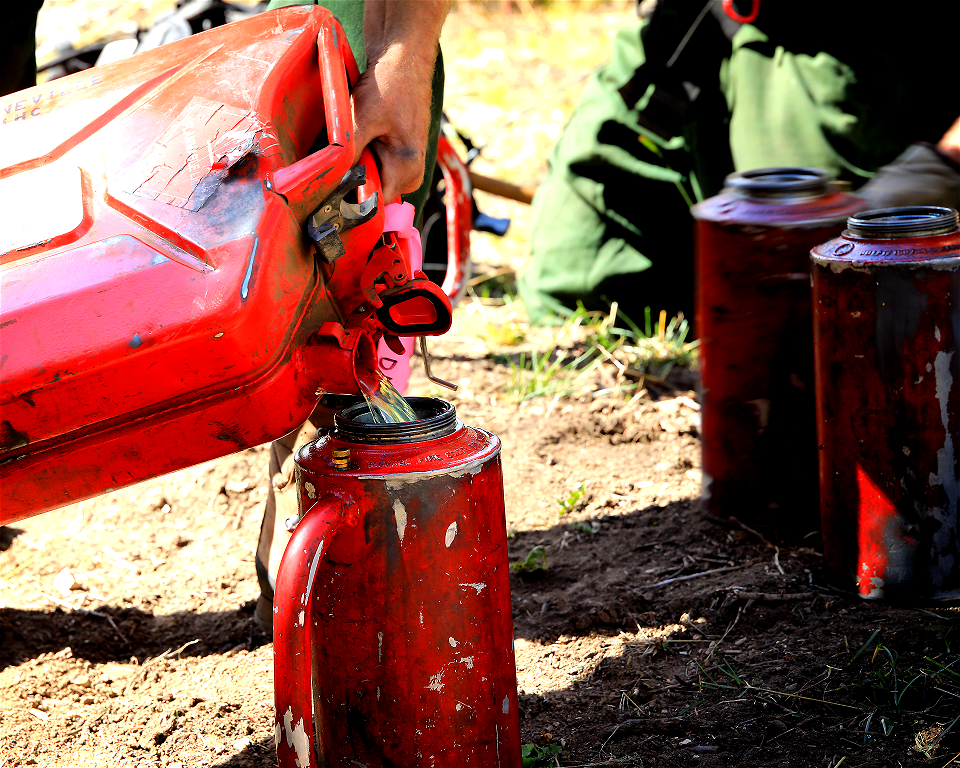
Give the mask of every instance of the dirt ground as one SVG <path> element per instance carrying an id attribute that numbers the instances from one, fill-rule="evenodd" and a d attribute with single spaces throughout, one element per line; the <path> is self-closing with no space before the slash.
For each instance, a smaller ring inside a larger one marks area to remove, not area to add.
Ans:
<path id="1" fill-rule="evenodd" d="M 415 374 L 412 393 L 450 397 L 463 421 L 491 430 L 502 438 L 509 550 L 513 563 L 547 567 L 514 571 L 511 582 L 523 743 L 536 745 L 546 765 L 868 767 L 926 765 L 945 768 L 960 756 L 960 678 L 951 608 L 868 604 L 830 592 L 823 578 L 818 533 L 786 542 L 761 525 L 756 531 L 710 522 L 697 509 L 700 457 L 695 373 L 675 372 L 668 384 L 625 389 L 610 365 L 579 381 L 574 392 L 521 399 L 514 393 L 519 356 L 579 343 L 525 325 L 522 308 L 509 300 L 484 299 L 481 281 L 456 311 L 453 332 L 431 345 L 437 374 L 461 386 L 450 396 Z M 266 448 L 262 446 L 16 524 L 0 538 L 0 766 L 165 766 L 169 768 L 273 766 L 272 647 L 251 618 L 258 591 L 253 561 L 267 479 Z M 470 3 L 456 9 L 445 31 L 449 112 L 487 146 L 477 169 L 519 182 L 536 181 L 543 172 L 545 153 L 576 97 L 576 83 L 601 59 L 615 21 L 631 4 L 559 3 L 540 11 L 522 2 L 509 25 Z M 515 219 L 504 241 L 478 235 L 474 242 L 479 276 L 509 275 L 525 258 L 526 209 L 480 196 L 485 212 Z M 535 80 L 568 85 L 537 101 Z"/>
<path id="2" fill-rule="evenodd" d="M 772 543 L 756 533 L 709 522 L 696 509 L 699 485 L 698 404 L 693 390 L 651 386 L 632 395 L 604 387 L 600 373 L 577 396 L 516 401 L 509 391 L 517 372 L 482 339 L 516 311 L 468 299 L 457 311 L 455 329 L 433 348 L 437 373 L 462 387 L 452 398 L 462 419 L 501 435 L 511 559 L 519 564 L 541 546 L 547 570 L 517 571 L 511 578 L 524 743 L 561 746 L 561 764 L 769 766 L 884 766 L 928 764 L 925 749 L 943 766 L 958 744 L 953 732 L 928 747 L 959 713 L 950 681 L 952 612 L 865 604 L 833 594 L 824 585 L 815 533 L 805 541 Z M 260 447 L 30 520 L 8 530 L 0 560 L 0 765 L 272 766 L 271 646 L 251 621 L 257 587 L 252 556 L 267 482 L 265 448 Z M 510 353 L 547 347 L 552 331 L 533 331 Z M 412 392 L 435 395 L 440 392 L 418 372 Z"/>
<path id="3" fill-rule="evenodd" d="M 488 428 L 502 437 L 510 560 L 523 563 L 534 547 L 542 546 L 547 568 L 512 575 L 516 648 L 524 744 L 559 745 L 562 765 L 839 766 L 930 765 L 923 748 L 943 767 L 960 746 L 952 730 L 930 747 L 960 712 L 951 670 L 953 613 L 864 603 L 833 594 L 824 585 L 816 534 L 801 542 L 770 542 L 754 533 L 709 522 L 696 509 L 699 486 L 698 407 L 694 390 L 650 386 L 641 394 L 605 393 L 600 375 L 578 396 L 518 401 L 508 393 L 516 371 L 481 339 L 514 310 L 468 300 L 457 310 L 454 332 L 433 346 L 437 373 L 462 385 L 452 398 L 463 421 Z M 272 647 L 251 619 L 258 590 L 252 558 L 267 481 L 265 448 L 260 447 L 23 522 L 6 531 L 0 562 L 0 766 L 273 766 Z M 532 332 L 517 349 L 542 348 L 551 331 Z M 441 394 L 418 372 L 413 393 Z"/>

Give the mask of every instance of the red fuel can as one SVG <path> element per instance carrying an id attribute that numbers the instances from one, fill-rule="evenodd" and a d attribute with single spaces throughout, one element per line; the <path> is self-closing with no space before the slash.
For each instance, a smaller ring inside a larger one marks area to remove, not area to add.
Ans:
<path id="1" fill-rule="evenodd" d="M 870 599 L 924 598 L 943 599 L 960 597 L 960 544 L 958 540 L 958 501 L 960 490 L 957 455 L 960 438 L 960 239 L 956 210 L 945 208 L 919 207 L 876 210 L 852 216 L 842 236 L 812 249 L 817 408 L 823 541 L 826 571 L 832 585 Z"/>
<path id="2" fill-rule="evenodd" d="M 846 217 L 860 209 L 863 201 L 840 191 L 826 172 L 807 168 L 772 168 L 731 174 L 722 193 L 694 206 L 696 254 L 696 329 L 700 339 L 700 374 L 702 390 L 702 506 L 711 514 L 773 524 L 783 530 L 805 533 L 817 526 L 818 501 L 810 294 L 809 249 L 840 232 Z"/>
<path id="3" fill-rule="evenodd" d="M 280 768 L 316 766 L 373 768 L 445 766 L 521 768 L 520 739 L 499 438 L 482 430 L 460 424 L 451 404 L 437 399 L 409 398 L 419 420 L 400 424 L 372 424 L 365 403 L 338 412 L 333 432 L 302 448 L 295 460 L 301 514 L 281 562 L 274 605 L 276 736 Z"/>
<path id="4" fill-rule="evenodd" d="M 356 374 L 377 368 L 375 344 L 387 324 L 394 335 L 437 333 L 450 303 L 415 275 L 390 243 L 379 247 L 384 225 L 375 161 L 367 151 L 356 169 L 349 84 L 359 73 L 340 25 L 328 11 L 314 7 L 288 7 L 269 12 L 3 98 L 0 139 L 0 525 L 279 437 L 303 423 L 323 392 L 360 394 Z M 415 312 L 403 311 L 409 296 Z"/>

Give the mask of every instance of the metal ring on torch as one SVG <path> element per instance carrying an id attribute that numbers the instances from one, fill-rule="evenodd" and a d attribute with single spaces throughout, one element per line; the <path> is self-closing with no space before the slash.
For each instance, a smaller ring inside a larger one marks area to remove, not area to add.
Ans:
<path id="1" fill-rule="evenodd" d="M 931 236 L 950 233 L 958 230 L 958 212 L 952 208 L 936 206 L 911 206 L 870 210 L 848 217 L 846 235 L 863 238 L 882 239 Z"/>
<path id="2" fill-rule="evenodd" d="M 334 436 L 343 441 L 370 444 L 386 444 L 393 445 L 437 439 L 454 433 L 461 427 L 453 405 L 446 401 L 438 398 L 409 397 L 405 399 L 417 415 L 416 421 L 381 424 L 372 421 L 368 405 L 362 402 L 346 407 L 334 415 Z"/>
<path id="3" fill-rule="evenodd" d="M 833 180 L 832 175 L 822 169 L 801 167 L 777 167 L 771 168 L 756 169 L 729 174 L 725 180 L 725 187 L 743 196 L 753 198 L 784 198 L 805 197 L 823 195 L 830 191 L 830 185 Z"/>

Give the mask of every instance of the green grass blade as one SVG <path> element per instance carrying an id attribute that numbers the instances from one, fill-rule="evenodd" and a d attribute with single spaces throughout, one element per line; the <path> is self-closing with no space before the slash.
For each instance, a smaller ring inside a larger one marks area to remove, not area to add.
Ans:
<path id="1" fill-rule="evenodd" d="M 949 668 L 956 660 L 949 665 L 945 665 L 933 659 L 928 656 L 924 656 L 924 659 L 935 665 L 941 669 L 956 677 L 960 678 L 960 674 Z"/>
<path id="2" fill-rule="evenodd" d="M 928 757 L 939 742 L 953 727 L 960 719 L 960 715 L 959 715 L 928 745 L 926 750 Z"/>
<path id="3" fill-rule="evenodd" d="M 682 715 L 706 702 L 706 699 L 702 699 L 687 707 L 686 707 L 677 714 L 677 716 L 682 716 Z"/>
<path id="4" fill-rule="evenodd" d="M 721 662 L 727 668 L 725 669 L 716 663 L 714 666 L 737 683 L 741 687 L 745 685 L 743 681 L 736 674 L 725 657 L 721 656 Z"/>
<path id="5" fill-rule="evenodd" d="M 880 633 L 881 630 L 879 628 L 873 632 L 873 633 L 867 641 L 856 653 L 852 658 L 851 662 L 856 660 L 871 644 L 874 640 Z"/>

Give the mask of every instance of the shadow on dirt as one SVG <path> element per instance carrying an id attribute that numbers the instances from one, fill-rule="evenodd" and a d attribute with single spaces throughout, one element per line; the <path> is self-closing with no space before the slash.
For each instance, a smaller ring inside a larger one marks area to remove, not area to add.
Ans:
<path id="1" fill-rule="evenodd" d="M 622 630 L 634 630 L 652 608 L 678 616 L 689 608 L 689 597 L 673 598 L 674 587 L 699 578 L 695 574 L 720 568 L 720 580 L 736 584 L 739 566 L 746 567 L 761 559 L 770 559 L 756 536 L 713 523 L 699 513 L 695 498 L 659 505 L 655 504 L 626 513 L 603 515 L 586 520 L 560 514 L 558 524 L 546 530 L 516 532 L 508 543 L 512 565 L 511 587 L 513 592 L 515 636 L 536 642 L 554 642 L 560 634 L 575 635 L 592 632 L 616 633 Z M 715 588 L 716 578 L 706 577 L 703 585 Z"/>
<path id="2" fill-rule="evenodd" d="M 585 519 L 583 512 L 558 515 L 558 523 L 547 529 L 514 533 L 510 541 L 515 634 L 520 677 L 523 741 L 544 745 L 562 743 L 581 745 L 574 757 L 595 760 L 626 759 L 616 765 L 642 765 L 649 758 L 665 768 L 698 762 L 704 765 L 780 766 L 835 765 L 846 755 L 858 766 L 912 765 L 955 753 L 960 747 L 951 727 L 960 721 L 960 689 L 952 669 L 958 658 L 951 636 L 958 619 L 948 610 L 863 602 L 827 589 L 815 537 L 781 541 L 772 530 L 721 526 L 700 514 L 695 498 Z"/>
<path id="3" fill-rule="evenodd" d="M 21 663 L 45 653 L 56 652 L 70 646 L 74 657 L 97 663 L 112 661 L 128 661 L 135 656 L 140 661 L 192 642 L 180 655 L 200 657 L 240 648 L 251 650 L 269 641 L 253 622 L 254 601 L 249 601 L 236 610 L 221 612 L 199 612 L 184 611 L 158 616 L 133 607 L 100 606 L 96 611 L 72 611 L 59 608 L 53 611 L 0 608 L 0 669 Z"/>
<path id="4" fill-rule="evenodd" d="M 250 768 L 254 766 L 265 768 L 274 768 L 277 764 L 275 748 L 273 740 L 268 738 L 250 744 L 236 754 L 226 758 L 221 762 L 212 763 L 210 768 Z"/>
<path id="5" fill-rule="evenodd" d="M 14 527 L 6 526 L 0 526 L 0 551 L 5 551 L 11 547 L 17 536 L 23 532 L 22 530 Z"/>

